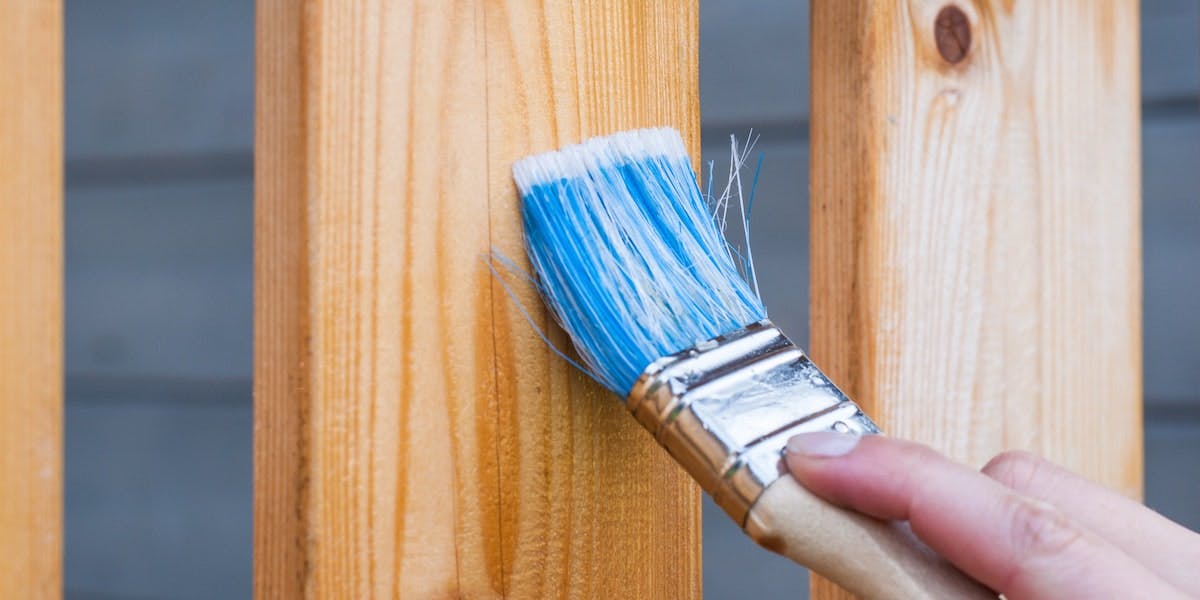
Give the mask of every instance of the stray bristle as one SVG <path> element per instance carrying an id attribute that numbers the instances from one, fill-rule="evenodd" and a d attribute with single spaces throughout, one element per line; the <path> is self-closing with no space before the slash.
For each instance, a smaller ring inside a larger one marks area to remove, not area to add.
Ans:
<path id="1" fill-rule="evenodd" d="M 604 386 L 625 397 L 644 369 L 655 360 L 766 318 L 762 302 L 739 273 L 699 188 L 680 135 L 675 130 L 664 128 L 624 132 L 522 159 L 513 166 L 514 178 L 521 192 L 526 245 L 542 297 L 571 338 L 581 356 Z"/>

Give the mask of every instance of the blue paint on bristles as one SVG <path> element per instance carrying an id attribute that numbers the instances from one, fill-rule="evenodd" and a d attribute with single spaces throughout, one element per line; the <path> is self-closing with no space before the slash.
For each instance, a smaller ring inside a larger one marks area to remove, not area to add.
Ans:
<path id="1" fill-rule="evenodd" d="M 514 178 L 521 193 L 526 245 L 540 293 L 561 326 L 569 334 L 582 359 L 601 383 L 624 398 L 644 369 L 655 360 L 766 318 L 766 310 L 753 288 L 742 278 L 721 232 L 697 185 L 697 178 L 678 132 L 664 128 L 624 132 L 522 159 L 513 166 Z"/>

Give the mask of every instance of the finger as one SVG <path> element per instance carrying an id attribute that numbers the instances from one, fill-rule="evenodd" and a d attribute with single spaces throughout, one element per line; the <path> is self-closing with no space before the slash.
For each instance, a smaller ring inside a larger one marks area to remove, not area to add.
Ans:
<path id="1" fill-rule="evenodd" d="M 924 446 L 878 436 L 864 436 L 850 449 L 846 434 L 818 433 L 798 436 L 788 444 L 787 463 L 794 476 L 811 491 L 833 502 L 882 519 L 908 520 L 915 534 L 932 548 L 968 574 L 1010 598 L 1108 597 L 1136 592 L 1140 597 L 1179 597 L 1179 593 L 1161 579 L 1050 504 L 1023 496 L 978 472 L 951 461 Z"/>
<path id="2" fill-rule="evenodd" d="M 982 472 L 1018 493 L 1047 502 L 1071 514 L 1072 518 L 1140 562 L 1149 569 L 1184 591 L 1200 597 L 1200 575 L 1196 568 L 1200 563 L 1200 535 L 1173 522 L 1135 501 L 1046 460 L 1026 452 L 1009 451 L 998 455 L 982 468 Z"/>

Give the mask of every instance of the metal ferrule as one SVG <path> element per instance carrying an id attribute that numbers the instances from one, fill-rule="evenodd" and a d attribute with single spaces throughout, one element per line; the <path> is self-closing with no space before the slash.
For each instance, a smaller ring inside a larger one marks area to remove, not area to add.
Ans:
<path id="1" fill-rule="evenodd" d="M 642 374 L 627 398 L 627 408 L 733 519 L 743 528 L 750 509 L 763 491 L 786 471 L 781 454 L 788 438 L 799 433 L 829 430 L 864 434 L 880 432 L 875 424 L 810 362 L 807 356 L 769 321 L 765 320 L 654 362 Z"/>

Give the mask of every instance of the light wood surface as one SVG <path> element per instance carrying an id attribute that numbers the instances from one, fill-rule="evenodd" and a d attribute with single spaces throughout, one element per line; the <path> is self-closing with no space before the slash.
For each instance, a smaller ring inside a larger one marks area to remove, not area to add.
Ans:
<path id="1" fill-rule="evenodd" d="M 665 124 L 681 128 L 698 150 L 697 9 L 694 1 L 642 2 L 358 2 L 260 0 L 257 17 L 255 483 L 255 592 L 257 597 L 696 597 L 700 594 L 699 492 L 611 396 L 565 366 L 539 339 L 488 271 L 484 258 L 493 246 L 515 260 L 523 256 L 511 162 L 520 156 L 621 128 Z M 517 294 L 541 327 L 549 323 L 532 291 L 518 285 Z"/>
<path id="2" fill-rule="evenodd" d="M 700 597 L 701 587 L 699 490 L 625 410 L 619 400 L 559 360 L 537 337 L 497 282 L 492 287 L 497 362 L 501 496 L 502 574 L 506 590 L 513 598 L 539 598 L 562 594 L 587 597 L 668 598 Z M 594 136 L 637 127 L 668 125 L 681 129 L 695 157 L 699 156 L 698 60 L 698 8 L 693 0 L 550 3 L 528 0 L 512 0 L 487 4 L 489 198 L 491 202 L 491 242 L 498 250 L 525 266 L 517 199 L 509 170 L 514 159 Z M 525 286 L 517 293 L 522 304 L 535 310 L 538 327 L 552 328 L 533 289 Z M 571 344 L 555 327 L 552 339 L 561 349 Z"/>
<path id="3" fill-rule="evenodd" d="M 1112 0 L 958 2 L 970 25 L 971 47 L 963 60 L 953 65 L 938 52 L 933 23 L 944 2 L 820 0 L 812 5 L 812 356 L 891 435 L 922 441 L 976 466 L 1004 448 L 1028 448 L 1136 498 L 1142 485 L 1138 23 L 1137 3 Z M 838 597 L 827 581 L 814 582 L 814 598 Z"/>
<path id="4" fill-rule="evenodd" d="M 61 597 L 62 507 L 62 6 L 57 0 L 0 0 L 0 598 L 48 599 Z"/>

